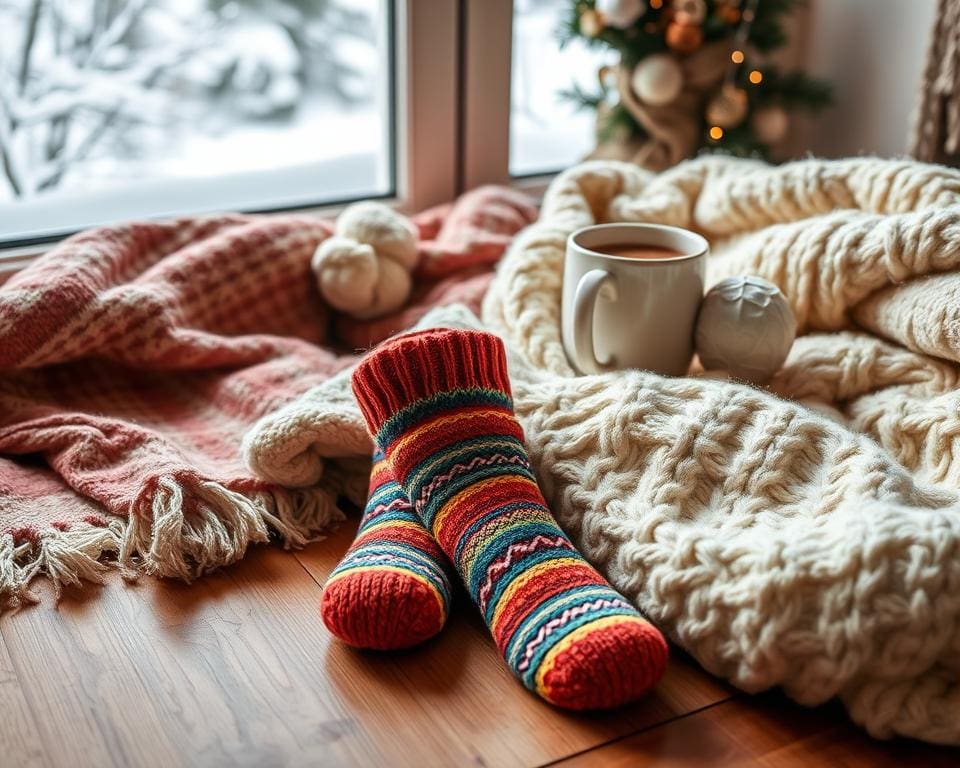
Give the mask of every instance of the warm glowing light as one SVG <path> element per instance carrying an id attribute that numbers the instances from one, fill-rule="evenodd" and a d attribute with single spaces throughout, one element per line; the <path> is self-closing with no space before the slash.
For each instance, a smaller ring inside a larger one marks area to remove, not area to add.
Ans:
<path id="1" fill-rule="evenodd" d="M 735 64 L 739 64 L 743 63 L 744 59 L 744 55 L 743 51 L 739 50 L 734 50 L 731 54 L 731 59 Z"/>
<path id="2" fill-rule="evenodd" d="M 650 0 L 649 4 L 651 8 L 655 10 L 661 8 L 663 4 L 663 0 Z"/>
<path id="3" fill-rule="evenodd" d="M 712 140 L 718 140 L 722 138 L 724 133 L 722 128 L 718 126 L 712 126 L 709 131 L 709 135 Z"/>
<path id="4" fill-rule="evenodd" d="M 763 79 L 763 74 L 758 70 L 754 70 L 749 73 L 749 81 L 753 84 L 759 84 Z"/>

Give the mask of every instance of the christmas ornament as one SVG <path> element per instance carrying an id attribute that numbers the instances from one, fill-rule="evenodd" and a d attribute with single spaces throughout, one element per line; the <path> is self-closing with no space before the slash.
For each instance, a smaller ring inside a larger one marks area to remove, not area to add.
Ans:
<path id="1" fill-rule="evenodd" d="M 725 84 L 717 95 L 711 99 L 707 106 L 705 114 L 708 123 L 723 128 L 731 128 L 740 124 L 745 117 L 748 109 L 748 100 L 746 92 L 730 84 Z"/>
<path id="2" fill-rule="evenodd" d="M 594 38 L 602 32 L 604 27 L 603 19 L 595 10 L 587 9 L 579 16 L 579 25 L 580 31 L 585 37 Z"/>
<path id="3" fill-rule="evenodd" d="M 794 341 L 796 326 L 795 319 L 785 297 L 774 284 L 755 276 L 738 276 L 722 280 L 707 293 L 700 307 L 695 333 L 695 345 L 702 364 L 706 370 L 726 370 L 735 378 L 759 384 L 764 383 L 782 366 Z"/>
<path id="4" fill-rule="evenodd" d="M 800 72 L 784 72 L 773 58 L 765 58 L 761 69 L 748 59 L 747 51 L 773 53 L 790 39 L 786 18 L 796 3 L 783 0 L 560 0 L 554 4 L 565 8 L 560 28 L 563 38 L 579 39 L 608 52 L 616 78 L 607 70 L 593 90 L 576 87 L 564 91 L 563 97 L 582 109 L 595 111 L 597 148 L 589 157 L 630 160 L 649 170 L 661 171 L 703 150 L 718 151 L 735 156 L 751 156 L 774 145 L 758 137 L 753 116 L 762 107 L 777 106 L 814 112 L 830 103 L 829 86 Z M 767 114 L 756 121 L 766 138 L 784 130 L 778 115 Z"/>
<path id="5" fill-rule="evenodd" d="M 653 54 L 641 60 L 634 69 L 631 78 L 631 84 L 635 93 L 644 103 L 654 106 L 662 106 L 673 102 L 682 90 L 683 82 L 683 76 L 681 67 L 674 57 L 667 54 Z"/>
<path id="6" fill-rule="evenodd" d="M 625 29 L 631 26 L 642 16 L 646 9 L 645 0 L 596 0 L 596 11 L 600 13 L 607 24 L 620 29 Z"/>
<path id="7" fill-rule="evenodd" d="M 698 25 L 702 24 L 706 17 L 707 11 L 705 0 L 674 0 L 672 7 L 674 14 L 673 18 L 680 24 L 689 25 Z"/>
<path id="8" fill-rule="evenodd" d="M 774 144 L 782 140 L 786 134 L 789 124 L 787 114 L 781 107 L 772 106 L 758 109 L 754 114 L 751 120 L 751 124 L 755 133 L 760 141 L 767 144 Z"/>
<path id="9" fill-rule="evenodd" d="M 717 4 L 715 12 L 726 24 L 731 25 L 738 23 L 741 17 L 740 9 L 733 3 L 722 2 Z"/>
<path id="10" fill-rule="evenodd" d="M 699 26 L 683 24 L 673 21 L 666 27 L 665 39 L 667 46 L 681 54 L 689 54 L 697 50 L 703 42 L 703 31 Z"/>

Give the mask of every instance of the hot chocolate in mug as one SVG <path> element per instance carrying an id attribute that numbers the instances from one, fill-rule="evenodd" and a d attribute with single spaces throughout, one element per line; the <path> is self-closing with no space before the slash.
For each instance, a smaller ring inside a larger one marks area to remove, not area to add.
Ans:
<path id="1" fill-rule="evenodd" d="M 562 336 L 567 357 L 573 367 L 582 373 L 596 373 L 625 368 L 638 368 L 671 375 L 684 375 L 693 357 L 694 328 L 704 289 L 705 260 L 710 246 L 702 236 L 684 229 L 661 225 L 620 223 L 588 226 L 572 233 L 567 240 L 562 301 Z"/>

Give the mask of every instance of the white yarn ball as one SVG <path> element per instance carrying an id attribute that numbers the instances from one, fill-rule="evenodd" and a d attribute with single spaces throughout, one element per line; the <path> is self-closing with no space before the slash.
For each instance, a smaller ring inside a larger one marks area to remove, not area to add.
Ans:
<path id="1" fill-rule="evenodd" d="M 346 237 L 332 236 L 322 242 L 313 255 L 311 263 L 321 295 L 328 304 L 338 310 L 352 314 L 366 310 L 375 303 L 375 291 L 379 276 L 378 260 L 373 247 Z"/>
<path id="2" fill-rule="evenodd" d="M 756 276 L 737 276 L 722 280 L 707 293 L 701 305 L 696 325 L 695 338 L 696 349 L 704 368 L 708 370 L 722 369 L 739 379 L 756 383 L 765 383 L 783 365 L 795 338 L 796 322 L 788 302 L 776 285 Z"/>
<path id="3" fill-rule="evenodd" d="M 645 0 L 596 0 L 596 10 L 601 13 L 606 23 L 610 26 L 622 29 L 632 26 L 646 10 Z"/>
<path id="4" fill-rule="evenodd" d="M 680 93 L 683 86 L 683 75 L 681 67 L 674 57 L 668 54 L 653 54 L 642 59 L 634 69 L 631 78 L 631 84 L 634 91 L 641 101 L 652 106 L 663 106 L 673 102 Z"/>
<path id="5" fill-rule="evenodd" d="M 335 231 L 337 235 L 370 245 L 374 248 L 379 256 L 392 259 L 411 270 L 415 267 L 418 260 L 417 241 L 417 233 L 413 224 L 405 217 L 383 203 L 372 201 L 365 201 L 348 206 L 337 219 Z"/>
<path id="6" fill-rule="evenodd" d="M 789 124 L 789 120 L 785 111 L 779 107 L 765 107 L 757 110 L 751 121 L 755 133 L 762 142 L 769 144 L 777 143 L 785 137 Z"/>
<path id="7" fill-rule="evenodd" d="M 410 221 L 387 206 L 376 202 L 363 202 L 349 206 L 336 221 L 335 235 L 319 244 L 311 263 L 321 296 L 329 305 L 358 319 L 371 319 L 391 313 L 403 306 L 412 291 L 412 271 L 419 260 L 416 229 Z"/>

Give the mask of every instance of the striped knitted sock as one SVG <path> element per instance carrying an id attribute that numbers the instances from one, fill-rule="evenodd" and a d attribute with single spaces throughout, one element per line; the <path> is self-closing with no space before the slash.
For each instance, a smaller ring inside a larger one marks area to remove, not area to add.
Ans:
<path id="1" fill-rule="evenodd" d="M 524 436 L 513 414 L 503 346 L 495 336 L 478 332 L 435 330 L 398 337 L 367 357 L 354 372 L 353 387 L 368 425 L 418 514 L 456 567 L 485 620 L 507 664 L 525 686 L 556 705 L 572 709 L 606 709 L 635 699 L 658 681 L 666 665 L 667 647 L 662 635 L 639 615 L 582 557 L 554 521 L 537 486 L 522 441 Z"/>
<path id="2" fill-rule="evenodd" d="M 328 629 L 341 640 L 356 647 L 383 650 L 410 647 L 431 638 L 441 630 L 447 618 L 451 592 L 446 559 L 415 513 L 380 451 L 375 453 L 368 500 L 355 541 L 326 582 L 321 600 L 321 615 Z"/>

